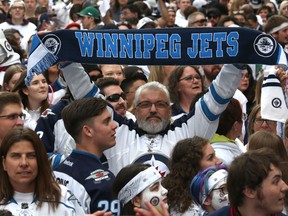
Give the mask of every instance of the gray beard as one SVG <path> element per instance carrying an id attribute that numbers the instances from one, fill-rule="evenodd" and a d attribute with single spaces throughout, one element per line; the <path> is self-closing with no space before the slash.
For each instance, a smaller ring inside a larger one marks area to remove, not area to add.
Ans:
<path id="1" fill-rule="evenodd" d="M 148 122 L 148 121 L 141 119 L 139 120 L 137 120 L 138 126 L 138 127 L 144 131 L 149 134 L 156 134 L 162 131 L 167 127 L 170 122 L 170 120 L 169 119 L 163 120 L 159 123 L 155 124 L 155 122 L 153 121 Z"/>

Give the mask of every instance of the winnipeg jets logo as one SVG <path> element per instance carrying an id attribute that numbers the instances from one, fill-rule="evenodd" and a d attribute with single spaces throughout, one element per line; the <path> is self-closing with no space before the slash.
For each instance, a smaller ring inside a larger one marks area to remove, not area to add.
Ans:
<path id="1" fill-rule="evenodd" d="M 45 110 L 41 115 L 42 118 L 47 118 L 49 114 L 50 115 L 56 115 L 55 112 L 54 114 L 52 110 L 48 108 L 48 109 Z"/>
<path id="2" fill-rule="evenodd" d="M 280 108 L 282 104 L 281 100 L 278 98 L 274 98 L 272 101 L 272 106 L 275 108 Z"/>
<path id="3" fill-rule="evenodd" d="M 4 45 L 7 51 L 8 50 L 10 52 L 13 50 L 11 46 L 7 40 L 6 42 L 5 40 Z"/>
<path id="4" fill-rule="evenodd" d="M 267 35 L 260 35 L 255 39 L 254 44 L 254 48 L 256 52 L 259 56 L 266 57 L 270 57 L 274 53 L 276 48 L 276 44 L 275 40 Z"/>
<path id="5" fill-rule="evenodd" d="M 43 43 L 48 50 L 53 54 L 55 55 L 58 54 L 59 51 L 61 47 L 61 43 L 60 39 L 55 35 L 53 34 L 49 34 L 47 35 L 42 39 Z"/>
<path id="6" fill-rule="evenodd" d="M 101 183 L 102 180 L 106 180 L 106 181 L 110 180 L 109 173 L 108 171 L 105 171 L 101 169 L 98 169 L 90 173 L 90 175 L 84 180 L 95 179 L 93 180 L 97 183 Z"/>

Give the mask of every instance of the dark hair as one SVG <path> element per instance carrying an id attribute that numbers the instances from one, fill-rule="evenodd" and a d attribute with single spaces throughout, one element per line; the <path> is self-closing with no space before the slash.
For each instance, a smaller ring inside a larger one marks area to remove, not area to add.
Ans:
<path id="1" fill-rule="evenodd" d="M 88 123 L 89 120 L 94 117 L 101 115 L 104 111 L 106 109 L 107 103 L 106 101 L 100 98 L 82 98 L 84 99 L 79 99 L 74 101 L 63 109 L 61 113 L 64 124 L 67 131 L 74 139 L 76 143 L 79 143 L 81 139 L 81 133 L 83 125 Z"/>
<path id="2" fill-rule="evenodd" d="M 21 73 L 25 70 L 23 68 L 20 64 L 17 64 L 9 66 L 5 72 L 4 76 L 3 81 L 2 91 L 7 91 L 6 87 L 5 89 L 5 84 L 8 84 L 9 82 L 16 73 Z M 12 90 L 11 88 L 10 91 Z"/>
<path id="3" fill-rule="evenodd" d="M 270 149 L 273 150 L 274 153 L 279 156 L 282 161 L 284 161 L 288 162 L 288 157 L 287 152 L 284 145 L 283 140 L 277 135 L 273 133 L 265 131 L 257 131 L 249 137 L 249 141 L 248 150 L 254 150 L 262 148 L 266 148 L 265 147 Z"/>
<path id="4" fill-rule="evenodd" d="M 38 135 L 32 130 L 28 128 L 14 128 L 9 131 L 4 138 L 0 146 L 0 155 L 1 159 L 0 172 L 0 177 L 1 181 L 0 188 L 0 199 L 2 204 L 6 204 L 10 200 L 12 199 L 14 194 L 14 190 L 10 182 L 9 177 L 6 171 L 4 171 L 3 162 L 6 158 L 8 152 L 11 147 L 16 143 L 22 141 L 27 141 L 31 143 L 35 151 L 38 170 L 38 174 L 35 179 L 35 183 L 34 196 L 39 202 L 38 206 L 41 207 L 44 202 L 48 202 L 48 205 L 54 210 L 56 209 L 59 203 L 61 195 L 60 188 L 55 179 L 49 163 L 45 148 Z"/>
<path id="5" fill-rule="evenodd" d="M 191 181 L 196 174 L 200 171 L 200 162 L 203 157 L 203 148 L 210 142 L 207 139 L 196 136 L 192 137 L 194 138 L 189 138 L 181 140 L 177 143 L 173 150 L 171 157 L 169 161 L 169 166 L 170 172 L 163 180 L 163 185 L 168 191 L 168 198 L 169 208 L 171 208 L 177 212 L 183 213 L 190 207 L 193 202 L 192 196 L 189 190 Z"/>
<path id="6" fill-rule="evenodd" d="M 139 164 L 135 163 L 127 166 L 121 169 L 119 173 L 117 175 L 114 181 L 112 190 L 114 194 L 117 198 L 118 194 L 125 185 L 140 172 L 145 170 L 151 166 L 147 164 Z M 123 206 L 121 210 L 121 215 L 133 215 L 135 214 L 134 209 L 133 211 L 134 205 L 131 203 L 133 202 L 129 202 Z"/>
<path id="7" fill-rule="evenodd" d="M 272 165 L 280 169 L 281 167 L 280 161 L 277 155 L 269 149 L 265 148 L 249 151 L 235 158 L 232 162 L 230 167 L 228 171 L 227 186 L 229 197 L 231 207 L 238 207 L 242 205 L 244 201 L 245 197 L 243 190 L 247 188 L 254 190 L 258 189 L 261 185 L 263 181 L 268 175 L 271 170 L 271 165 Z"/>
<path id="8" fill-rule="evenodd" d="M 222 18 L 221 18 L 217 24 L 218 27 L 224 27 L 224 23 L 230 21 L 234 22 L 234 24 L 239 25 L 239 23 L 237 19 L 235 17 L 231 16 L 226 16 Z"/>
<path id="9" fill-rule="evenodd" d="M 77 16 L 77 13 L 81 12 L 83 8 L 81 4 L 73 4 L 73 5 L 70 10 L 69 12 L 69 16 L 72 21 L 73 19 L 73 14 L 76 14 Z"/>
<path id="10" fill-rule="evenodd" d="M 204 91 L 204 87 L 203 80 L 198 68 L 194 66 L 179 66 L 175 68 L 171 73 L 168 80 L 168 90 L 171 98 L 171 102 L 173 102 L 179 109 L 180 105 L 180 101 L 179 92 L 177 91 L 178 83 L 179 85 L 179 80 L 181 77 L 186 67 L 190 67 L 194 69 L 196 72 L 201 78 L 202 93 Z"/>
<path id="11" fill-rule="evenodd" d="M 222 135 L 226 136 L 228 132 L 232 129 L 233 124 L 236 122 L 241 122 L 242 124 L 242 109 L 240 104 L 239 101 L 233 98 L 232 98 L 227 107 L 224 111 L 220 116 L 219 120 L 219 124 L 216 133 L 220 134 L 218 135 Z"/>
<path id="12" fill-rule="evenodd" d="M 116 86 L 120 86 L 119 83 L 119 81 L 112 77 L 101 77 L 103 78 L 99 78 L 97 81 L 97 85 L 100 90 L 103 91 L 103 89 L 107 87 L 112 85 Z"/>
<path id="13" fill-rule="evenodd" d="M 13 216 L 11 212 L 8 210 L 3 209 L 1 210 L 0 211 L 0 216 Z"/>
<path id="14" fill-rule="evenodd" d="M 196 6 L 190 5 L 184 9 L 183 13 L 186 20 L 188 19 L 189 15 L 199 10 L 195 7 Z"/>
<path id="15" fill-rule="evenodd" d="M 10 104 L 16 104 L 20 106 L 22 106 L 21 98 L 20 97 L 17 93 L 7 92 L 0 92 L 0 113 L 2 113 L 6 106 Z"/>
<path id="16" fill-rule="evenodd" d="M 268 10 L 268 14 L 271 13 L 272 13 L 272 9 L 268 6 L 266 5 L 261 6 L 257 11 L 256 13 L 257 15 L 262 11 L 260 10 L 264 10 L 262 9 L 266 10 L 264 9 Z"/>
<path id="17" fill-rule="evenodd" d="M 145 17 L 151 16 L 152 15 L 152 11 L 147 5 L 147 4 L 142 1 L 135 1 L 132 3 L 138 7 L 140 11 L 142 16 Z"/>
<path id="18" fill-rule="evenodd" d="M 248 65 L 247 64 L 247 69 L 249 77 L 249 85 L 248 87 L 243 93 L 246 97 L 248 101 L 246 105 L 247 113 L 249 115 L 253 106 L 254 102 L 255 95 L 256 81 L 255 81 L 253 76 L 251 67 Z"/>
<path id="19" fill-rule="evenodd" d="M 133 74 L 127 78 L 127 77 L 122 81 L 121 86 L 122 90 L 126 93 L 128 92 L 130 88 L 133 84 L 134 82 L 138 80 L 142 80 L 147 83 L 148 81 L 146 76 L 142 73 L 137 72 Z"/>
<path id="20" fill-rule="evenodd" d="M 247 14 L 246 17 L 247 20 L 251 20 L 255 22 L 258 22 L 257 17 L 254 13 L 249 13 L 251 14 Z"/>
<path id="21" fill-rule="evenodd" d="M 128 66 L 123 68 L 123 72 L 125 76 L 125 78 L 130 78 L 130 76 L 132 76 L 136 73 L 140 73 L 144 74 L 144 73 L 143 69 L 137 66 Z"/>
<path id="22" fill-rule="evenodd" d="M 140 19 L 141 19 L 142 15 L 141 17 L 141 12 L 139 8 L 137 8 L 139 7 L 133 4 L 128 4 L 124 6 L 123 6 L 121 10 L 122 11 L 125 9 L 127 9 L 131 11 L 133 13 L 137 13 L 137 18 Z"/>
<path id="23" fill-rule="evenodd" d="M 25 93 L 24 95 L 23 89 L 28 88 L 25 83 L 25 79 L 27 75 L 27 71 L 25 69 L 21 74 L 20 78 L 19 79 L 12 90 L 12 92 L 18 92 L 19 96 L 20 95 L 22 103 L 24 107 L 29 109 L 30 108 L 29 103 L 28 97 Z M 41 103 L 40 113 L 44 112 L 50 105 L 48 100 L 48 96 L 47 94 L 47 99 L 43 100 Z"/>

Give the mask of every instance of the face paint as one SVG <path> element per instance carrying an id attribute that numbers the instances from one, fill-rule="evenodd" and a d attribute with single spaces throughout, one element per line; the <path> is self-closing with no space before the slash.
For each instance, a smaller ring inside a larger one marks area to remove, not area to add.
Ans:
<path id="1" fill-rule="evenodd" d="M 166 207 L 168 208 L 167 201 L 167 189 L 162 186 L 161 181 L 160 179 L 159 181 L 155 182 L 144 190 L 143 191 L 141 197 L 141 208 L 143 208 L 147 209 L 146 204 L 145 206 L 144 201 L 147 201 L 157 208 L 157 210 L 161 212 L 161 209 L 160 202 L 163 201 L 166 203 Z"/>
<path id="2" fill-rule="evenodd" d="M 212 207 L 216 210 L 222 208 L 224 206 L 230 205 L 229 204 L 228 193 L 226 187 L 226 185 L 219 185 L 217 184 L 213 190 L 211 194 L 212 198 Z"/>

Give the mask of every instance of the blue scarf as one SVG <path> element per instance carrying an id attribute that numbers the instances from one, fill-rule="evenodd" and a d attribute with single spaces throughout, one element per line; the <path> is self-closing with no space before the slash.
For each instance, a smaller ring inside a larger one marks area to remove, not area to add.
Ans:
<path id="1" fill-rule="evenodd" d="M 83 31 L 61 30 L 33 36 L 28 62 L 28 71 L 26 79 L 26 84 L 28 87 L 34 73 L 39 74 L 56 63 L 62 61 L 69 61 L 83 63 L 112 64 L 135 65 L 200 65 L 245 63 L 246 64 L 263 64 L 270 65 L 283 64 L 287 65 L 287 61 L 282 47 L 270 36 L 257 31 L 246 28 L 169 28 L 165 29 L 116 30 Z"/>

